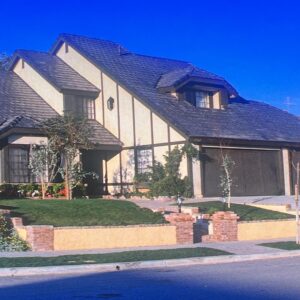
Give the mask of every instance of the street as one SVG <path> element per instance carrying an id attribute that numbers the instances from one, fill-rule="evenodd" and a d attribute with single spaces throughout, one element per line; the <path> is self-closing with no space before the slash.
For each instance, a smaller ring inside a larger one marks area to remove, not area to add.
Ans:
<path id="1" fill-rule="evenodd" d="M 189 266 L 172 268 L 150 269 L 146 270 L 118 271 L 108 273 L 90 274 L 71 276 L 44 276 L 28 277 L 0 278 L 0 300 L 13 299 L 31 300 L 40 299 L 46 300 L 65 299 L 136 299 L 262 299 L 300 299 L 299 279 L 300 275 L 300 258 L 290 258 L 288 259 L 276 259 L 270 260 L 229 264 L 207 265 Z"/>

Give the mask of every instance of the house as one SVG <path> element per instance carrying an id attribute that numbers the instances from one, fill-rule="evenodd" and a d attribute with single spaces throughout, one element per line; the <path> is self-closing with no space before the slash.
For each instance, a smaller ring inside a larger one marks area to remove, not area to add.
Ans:
<path id="1" fill-rule="evenodd" d="M 293 115 L 264 103 L 243 99 L 232 85 L 222 77 L 199 68 L 187 62 L 132 53 L 119 44 L 104 40 L 61 33 L 48 53 L 23 50 L 16 50 L 8 71 L 1 71 L 0 76 L 0 129 L 1 163 L 0 182 L 21 183 L 30 182 L 31 178 L 28 168 L 28 158 L 31 144 L 39 143 L 44 137 L 38 125 L 41 120 L 68 112 L 87 117 L 93 129 L 92 140 L 96 148 L 82 153 L 82 161 L 85 169 L 97 172 L 100 176 L 98 186 L 101 193 L 131 189 L 135 174 L 146 172 L 154 160 L 164 162 L 163 156 L 176 146 L 180 147 L 188 142 L 193 143 L 199 150 L 200 160 L 191 160 L 184 158 L 180 167 L 181 175 L 189 177 L 193 183 L 194 194 L 198 197 L 220 195 L 220 166 L 222 162 L 222 154 L 228 153 L 235 163 L 233 174 L 233 195 L 239 196 L 260 195 L 291 195 L 295 181 L 294 163 L 300 159 L 300 121 Z"/>

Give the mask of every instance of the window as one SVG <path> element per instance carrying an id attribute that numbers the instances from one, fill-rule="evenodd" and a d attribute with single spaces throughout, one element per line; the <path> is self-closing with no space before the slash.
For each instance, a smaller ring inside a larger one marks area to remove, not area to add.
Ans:
<path id="1" fill-rule="evenodd" d="M 9 181 L 12 183 L 27 183 L 31 181 L 30 175 L 30 171 L 28 166 L 29 164 L 29 147 L 24 146 L 26 147 L 9 147 L 9 151 L 8 153 L 9 157 L 8 161 Z"/>
<path id="2" fill-rule="evenodd" d="M 208 92 L 200 91 L 196 91 L 195 94 L 195 103 L 196 107 L 206 108 L 210 108 L 210 96 Z"/>
<path id="3" fill-rule="evenodd" d="M 142 174 L 148 172 L 152 166 L 153 165 L 152 150 L 152 149 L 147 148 L 149 149 L 137 149 L 136 154 L 136 168 L 137 174 Z"/>
<path id="4" fill-rule="evenodd" d="M 88 119 L 95 119 L 95 100 L 89 98 L 85 98 L 80 96 L 76 96 L 66 95 L 64 101 L 64 110 L 66 114 L 72 114 L 78 117 L 84 117 Z"/>
<path id="5" fill-rule="evenodd" d="M 89 119 L 95 119 L 95 104 L 94 100 L 86 98 L 84 100 L 83 106 L 84 116 Z"/>

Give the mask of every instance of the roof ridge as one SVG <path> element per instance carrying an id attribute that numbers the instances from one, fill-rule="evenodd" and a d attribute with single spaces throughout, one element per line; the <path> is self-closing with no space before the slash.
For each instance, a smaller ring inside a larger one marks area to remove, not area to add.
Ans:
<path id="1" fill-rule="evenodd" d="M 175 59 L 163 57 L 151 55 L 143 54 L 141 54 L 133 52 L 132 53 L 137 56 L 147 57 L 151 58 L 164 60 L 178 62 L 189 64 L 191 64 L 190 62 L 178 59 Z"/>
<path id="2" fill-rule="evenodd" d="M 61 33 L 60 35 L 59 33 L 58 40 L 61 37 L 69 37 L 67 36 L 75 37 L 84 38 L 98 41 L 112 43 L 110 44 L 114 44 L 114 45 L 123 47 L 122 44 L 106 39 L 105 39 L 94 37 L 89 36 L 85 35 L 75 34 L 65 33 Z"/>

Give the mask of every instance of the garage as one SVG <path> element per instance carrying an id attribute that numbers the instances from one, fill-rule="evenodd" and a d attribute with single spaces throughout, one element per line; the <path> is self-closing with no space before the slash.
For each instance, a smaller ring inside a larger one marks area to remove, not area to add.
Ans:
<path id="1" fill-rule="evenodd" d="M 220 185 L 220 176 L 222 173 L 222 158 L 226 153 L 234 163 L 232 170 L 232 196 L 251 196 L 274 195 L 284 195 L 284 186 L 283 167 L 281 151 L 279 150 L 242 149 L 236 149 L 228 148 L 224 149 L 216 148 L 203 148 L 203 154 L 201 159 L 203 163 L 203 178 L 204 196 L 209 197 L 220 197 L 222 193 Z"/>

